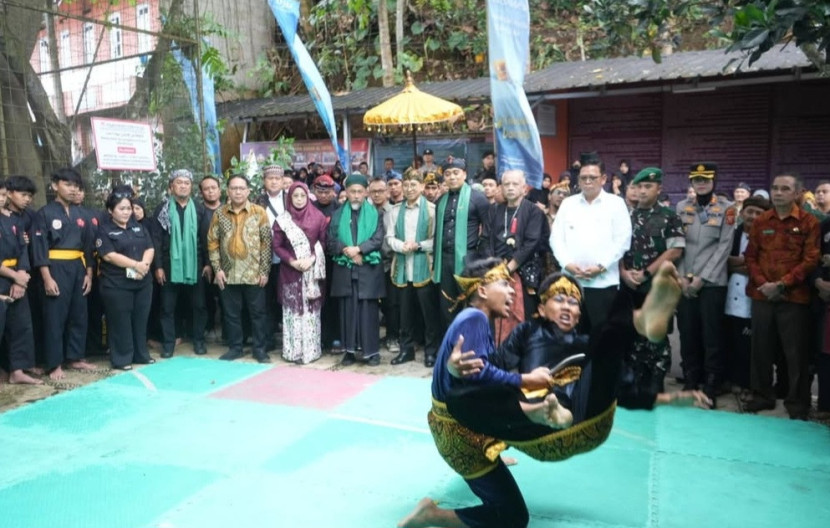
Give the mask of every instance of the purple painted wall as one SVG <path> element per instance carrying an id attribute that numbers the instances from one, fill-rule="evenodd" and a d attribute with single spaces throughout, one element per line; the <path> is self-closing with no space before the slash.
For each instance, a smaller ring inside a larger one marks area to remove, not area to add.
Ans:
<path id="1" fill-rule="evenodd" d="M 718 189 L 730 193 L 738 182 L 747 182 L 752 188 L 767 187 L 775 174 L 789 170 L 799 171 L 811 189 L 819 179 L 830 179 L 830 81 L 809 82 L 727 88 L 714 91 L 689 94 L 662 93 L 633 96 L 577 99 L 569 101 L 569 152 L 571 159 L 577 159 L 581 151 L 598 150 L 610 171 L 616 171 L 620 159 L 629 159 L 634 170 L 651 165 L 661 166 L 666 174 L 663 187 L 675 197 L 685 193 L 689 165 L 701 161 L 715 161 L 719 167 Z"/>

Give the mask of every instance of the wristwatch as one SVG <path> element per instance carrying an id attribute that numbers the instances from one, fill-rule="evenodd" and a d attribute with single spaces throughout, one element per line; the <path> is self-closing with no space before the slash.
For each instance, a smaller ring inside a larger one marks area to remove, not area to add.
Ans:
<path id="1" fill-rule="evenodd" d="M 422 252 L 423 250 L 422 245 L 419 241 L 417 244 L 417 251 L 421 251 Z"/>
<path id="2" fill-rule="evenodd" d="M 647 279 L 651 279 L 652 277 L 652 273 L 647 269 L 649 268 L 645 268 L 642 272 L 644 277 Z"/>

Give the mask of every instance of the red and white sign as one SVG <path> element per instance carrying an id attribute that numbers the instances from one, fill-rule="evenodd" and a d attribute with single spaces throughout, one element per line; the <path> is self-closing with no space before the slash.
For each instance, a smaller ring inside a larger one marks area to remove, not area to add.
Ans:
<path id="1" fill-rule="evenodd" d="M 99 169 L 106 170 L 141 171 L 152 172 L 156 171 L 156 161 L 153 140 L 152 130 L 149 124 L 139 122 L 95 117 L 91 119 L 98 166 Z"/>

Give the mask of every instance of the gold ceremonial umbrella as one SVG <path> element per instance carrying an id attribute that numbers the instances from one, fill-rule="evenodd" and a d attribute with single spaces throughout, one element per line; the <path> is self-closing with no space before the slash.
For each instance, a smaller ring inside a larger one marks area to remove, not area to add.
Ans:
<path id="1" fill-rule="evenodd" d="M 400 93 L 366 112 L 362 121 L 369 131 L 374 130 L 382 134 L 398 132 L 412 133 L 413 141 L 413 157 L 417 156 L 417 132 L 432 129 L 442 124 L 451 124 L 464 115 L 463 109 L 458 105 L 435 96 L 423 92 L 416 88 L 412 80 L 411 74 L 407 71 L 407 80 L 404 88 Z"/>

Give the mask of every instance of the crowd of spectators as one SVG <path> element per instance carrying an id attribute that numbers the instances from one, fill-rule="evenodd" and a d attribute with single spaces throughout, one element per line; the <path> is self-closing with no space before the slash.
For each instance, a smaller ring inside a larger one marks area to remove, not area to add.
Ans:
<path id="1" fill-rule="evenodd" d="M 207 341 L 227 345 L 222 361 L 242 358 L 248 344 L 255 360 L 266 363 L 277 350 L 285 361 L 303 364 L 315 361 L 324 353 L 341 355 L 341 364 L 379 365 L 382 349 L 392 353 L 393 366 L 413 361 L 420 349 L 425 367 L 432 367 L 441 338 L 457 312 L 461 293 L 454 279 L 469 258 L 495 256 L 504 261 L 516 284 L 511 316 L 492 328 L 497 342 L 507 339 L 517 324 L 538 316 L 538 287 L 549 273 L 560 270 L 579 281 L 585 293 L 580 328 L 585 333 L 603 325 L 608 307 L 620 288 L 642 303 L 653 273 L 666 260 L 679 269 L 683 294 L 677 313 L 683 390 L 701 390 L 713 401 L 730 389 L 740 396 L 748 413 L 773 408 L 780 398 L 792 419 L 830 418 L 830 338 L 830 182 L 820 182 L 811 193 L 796 173 L 776 174 L 768 189 L 722 188 L 716 163 L 701 162 L 690 167 L 684 198 L 674 205 L 662 187 L 662 172 L 657 166 L 635 171 L 625 159 L 610 174 L 596 153 L 589 153 L 554 178 L 545 173 L 541 190 L 530 187 L 522 170 L 496 173 L 493 152 L 485 152 L 475 171 L 462 159 L 449 157 L 439 165 L 429 148 L 403 171 L 389 157 L 374 177 L 364 162 L 354 174 L 314 163 L 295 171 L 273 163 L 262 167 L 263 189 L 254 189 L 242 173 L 223 180 L 210 176 L 197 183 L 186 168 L 170 172 L 168 197 L 151 213 L 129 186 L 116 186 L 107 198 L 105 212 L 82 207 L 84 182 L 74 169 L 60 169 L 51 178 L 56 198 L 37 212 L 29 208 L 37 187 L 25 175 L 7 178 L 0 193 L 0 331 L 4 335 L 0 364 L 9 383 L 35 384 L 64 377 L 63 368 L 92 369 L 86 355 L 107 349 L 113 369 L 154 362 L 147 340 L 158 340 L 161 358 L 173 357 L 182 338 L 190 340 L 195 354 L 205 354 Z M 633 384 L 649 394 L 662 394 L 671 362 L 669 341 L 661 344 L 640 343 L 631 351 Z M 814 376 L 818 376 L 817 409 L 812 410 L 811 388 Z"/>

